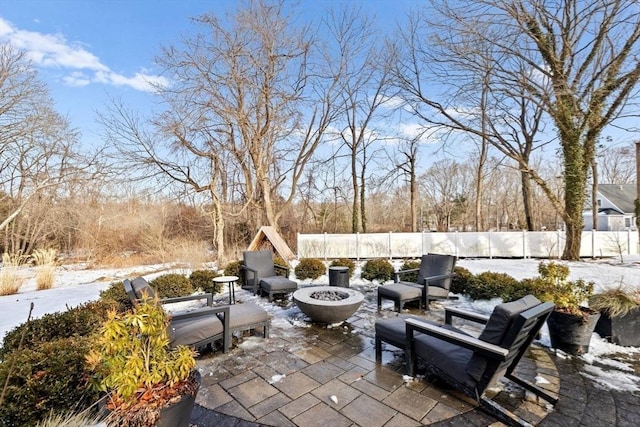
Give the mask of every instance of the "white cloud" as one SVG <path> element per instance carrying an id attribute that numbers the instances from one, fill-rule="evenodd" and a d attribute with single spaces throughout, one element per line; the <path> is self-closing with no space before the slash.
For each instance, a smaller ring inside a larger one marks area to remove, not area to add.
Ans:
<path id="1" fill-rule="evenodd" d="M 138 72 L 132 78 L 111 71 L 108 66 L 102 63 L 99 58 L 78 43 L 69 43 L 62 34 L 44 34 L 36 32 L 17 29 L 10 23 L 0 17 L 0 42 L 7 42 L 16 48 L 25 51 L 36 65 L 46 68 L 54 68 L 68 71 L 67 75 L 63 77 L 63 82 L 68 85 L 80 87 L 93 83 L 98 83 L 116 86 L 127 86 L 136 90 L 148 92 L 153 91 L 154 85 L 167 86 L 169 81 L 161 76 L 147 74 Z"/>
<path id="2" fill-rule="evenodd" d="M 80 87 L 85 86 L 91 83 L 91 79 L 88 76 L 81 72 L 76 71 L 62 78 L 66 85 Z"/>

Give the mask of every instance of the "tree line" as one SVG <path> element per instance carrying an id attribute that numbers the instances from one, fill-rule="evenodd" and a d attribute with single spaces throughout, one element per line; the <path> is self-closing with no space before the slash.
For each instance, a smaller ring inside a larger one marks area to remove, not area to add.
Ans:
<path id="1" fill-rule="evenodd" d="M 210 13 L 194 18 L 191 36 L 161 48 L 156 61 L 171 84 L 154 87 L 160 110 L 146 114 L 129 108 L 125 99 L 114 99 L 98 113 L 104 146 L 87 149 L 66 119 L 54 111 L 52 100 L 25 53 L 7 45 L 0 46 L 0 226 L 4 251 L 27 251 L 52 244 L 66 251 L 101 247 L 100 253 L 164 246 L 171 237 L 209 242 L 219 259 L 228 259 L 253 236 L 261 224 L 278 228 L 292 244 L 296 232 L 347 232 L 516 229 L 565 229 L 567 241 L 563 259 L 578 259 L 584 207 L 599 182 L 625 183 L 634 181 L 633 144 L 613 140 L 602 132 L 638 114 L 640 11 L 634 0 L 505 1 L 501 0 L 433 1 L 420 4 L 392 33 L 384 34 L 364 8 L 339 3 L 318 21 L 301 19 L 301 9 L 291 2 L 258 0 L 245 2 L 229 17 Z"/>

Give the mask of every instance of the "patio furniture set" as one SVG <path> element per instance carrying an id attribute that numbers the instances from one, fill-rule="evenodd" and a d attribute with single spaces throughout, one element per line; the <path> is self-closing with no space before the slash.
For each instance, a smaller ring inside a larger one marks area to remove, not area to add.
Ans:
<path id="1" fill-rule="evenodd" d="M 512 381 L 538 397 L 555 404 L 557 399 L 535 385 L 516 377 L 514 370 L 539 332 L 554 307 L 552 303 L 543 303 L 530 295 L 515 301 L 498 305 L 489 317 L 451 307 L 445 307 L 445 324 L 441 325 L 420 316 L 398 314 L 393 318 L 380 319 L 375 322 L 375 361 L 380 364 L 383 343 L 402 349 L 405 354 L 405 370 L 410 377 L 415 375 L 419 360 L 429 373 L 475 399 L 482 408 L 508 425 L 528 425 L 525 421 L 490 399 L 487 390 L 503 377 Z M 293 298 L 303 312 L 313 319 L 316 312 L 321 313 L 318 322 L 330 323 L 348 318 L 357 310 L 364 297 L 361 293 L 353 289 L 321 286 L 298 289 L 297 282 L 288 279 L 288 270 L 283 277 L 276 274 L 276 269 L 283 268 L 274 264 L 271 251 L 245 251 L 244 258 L 245 285 L 256 294 L 267 295 L 270 302 L 277 295 L 293 293 Z M 189 312 L 172 314 L 170 333 L 171 343 L 201 347 L 222 339 L 224 353 L 229 350 L 232 332 L 262 328 L 264 339 L 269 337 L 269 314 L 261 307 L 251 302 L 213 306 L 211 294 L 160 300 L 162 304 L 206 298 L 207 306 Z M 448 255 L 428 254 L 422 257 L 420 268 L 396 272 L 394 284 L 380 285 L 377 290 L 377 305 L 380 312 L 382 299 L 393 300 L 395 311 L 400 312 L 405 303 L 417 302 L 419 309 L 429 310 L 429 301 L 449 298 L 449 290 L 456 258 Z M 131 281 L 125 280 L 123 285 L 134 303 L 145 295 L 153 297 L 153 290 L 142 277 Z M 478 338 L 452 325 L 454 318 L 485 325 Z M 325 317 L 333 300 L 345 301 L 340 308 L 344 318 Z M 311 292 L 329 294 L 329 298 L 312 301 Z M 401 280 L 410 273 L 418 274 L 415 282 Z M 237 278 L 227 276 L 224 281 L 232 287 Z M 346 311 L 343 305 L 350 305 Z"/>

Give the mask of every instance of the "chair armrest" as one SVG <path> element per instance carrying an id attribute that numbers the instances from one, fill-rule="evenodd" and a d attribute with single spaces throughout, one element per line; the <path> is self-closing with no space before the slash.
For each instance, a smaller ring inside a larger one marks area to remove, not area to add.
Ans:
<path id="1" fill-rule="evenodd" d="M 406 349 L 412 351 L 413 332 L 417 331 L 443 340 L 480 353 L 483 355 L 498 361 L 504 361 L 509 352 L 509 350 L 499 346 L 483 341 L 471 336 L 458 332 L 443 328 L 441 326 L 433 325 L 412 319 L 406 319 Z"/>
<path id="2" fill-rule="evenodd" d="M 172 320 L 180 320 L 205 316 L 216 315 L 222 312 L 227 320 L 229 313 L 229 308 L 228 304 L 223 306 L 219 306 L 209 307 L 202 308 L 187 312 L 183 312 L 172 314 L 170 316 Z"/>
<path id="3" fill-rule="evenodd" d="M 289 275 L 290 269 L 287 267 L 282 266 L 278 264 L 274 264 L 274 269 L 278 269 L 282 271 L 285 271 L 286 275 L 285 277 L 287 277 L 288 279 Z"/>
<path id="4" fill-rule="evenodd" d="M 455 274 L 453 273 L 449 273 L 447 274 L 432 276 L 424 278 L 424 284 L 428 285 L 429 282 L 432 281 L 444 279 L 452 277 Z"/>
<path id="5" fill-rule="evenodd" d="M 206 299 L 207 301 L 207 306 L 211 306 L 213 301 L 211 294 L 200 294 L 196 295 L 193 295 L 178 297 L 159 299 L 160 304 L 167 304 L 188 301 Z"/>
<path id="6" fill-rule="evenodd" d="M 463 319 L 472 321 L 483 324 L 487 323 L 489 319 L 489 316 L 452 307 L 445 307 L 445 324 L 452 325 L 453 317 L 458 317 Z"/>
<path id="7" fill-rule="evenodd" d="M 399 283 L 400 281 L 400 275 L 414 272 L 419 271 L 419 268 L 415 268 L 413 269 L 401 270 L 397 272 L 394 273 L 394 281 L 395 283 Z"/>
<path id="8" fill-rule="evenodd" d="M 240 269 L 243 270 L 247 272 L 253 273 L 253 274 L 254 279 L 257 275 L 257 270 L 246 266 L 241 264 Z"/>

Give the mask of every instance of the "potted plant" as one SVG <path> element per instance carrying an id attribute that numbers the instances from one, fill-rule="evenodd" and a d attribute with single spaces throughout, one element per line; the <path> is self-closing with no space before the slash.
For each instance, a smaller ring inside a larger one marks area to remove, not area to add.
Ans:
<path id="1" fill-rule="evenodd" d="M 609 340 L 613 343 L 624 346 L 640 346 L 640 292 L 627 292 L 621 284 L 616 288 L 610 289 L 592 296 L 589 302 L 590 307 L 601 312 L 601 316 L 597 323 L 595 330 L 600 336 Z"/>
<path id="2" fill-rule="evenodd" d="M 87 357 L 88 364 L 94 373 L 99 388 L 107 393 L 105 404 L 109 419 L 118 425 L 137 426 L 188 426 L 195 399 L 201 380 L 199 372 L 196 370 L 195 353 L 191 348 L 181 346 L 170 348 L 167 328 L 169 320 L 158 301 L 145 299 L 131 311 L 121 314 L 110 312 L 107 319 L 96 336 L 93 347 Z"/>
<path id="3" fill-rule="evenodd" d="M 580 279 L 572 281 L 568 281 L 569 270 L 568 266 L 552 262 L 547 263 L 541 262 L 538 267 L 539 277 L 531 280 L 527 285 L 538 298 L 543 301 L 552 301 L 555 305 L 555 309 L 548 318 L 547 323 L 552 347 L 574 355 L 579 355 L 588 352 L 592 334 L 600 315 L 598 311 L 583 305 L 593 294 L 594 284 Z"/>

